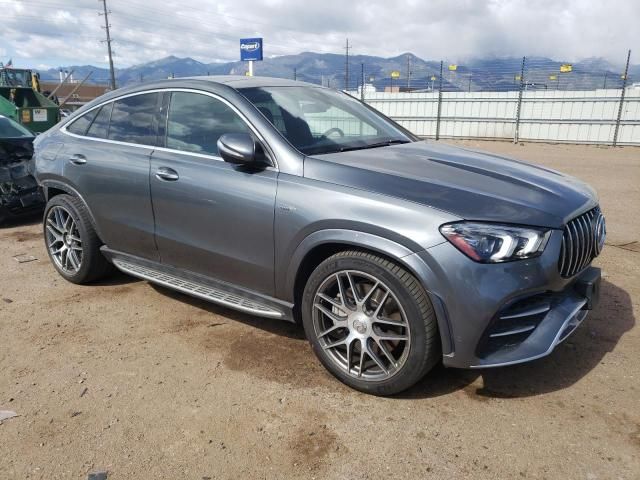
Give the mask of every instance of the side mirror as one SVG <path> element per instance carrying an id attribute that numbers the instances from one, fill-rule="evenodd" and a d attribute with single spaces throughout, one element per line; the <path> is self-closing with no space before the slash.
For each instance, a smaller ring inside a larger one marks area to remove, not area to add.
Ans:
<path id="1" fill-rule="evenodd" d="M 235 133 L 233 134 L 225 134 L 220 137 L 217 142 L 218 151 L 223 160 L 229 163 L 240 165 L 255 166 L 266 165 L 267 163 L 264 158 L 264 155 L 257 151 L 261 149 L 252 136 L 246 133 Z"/>

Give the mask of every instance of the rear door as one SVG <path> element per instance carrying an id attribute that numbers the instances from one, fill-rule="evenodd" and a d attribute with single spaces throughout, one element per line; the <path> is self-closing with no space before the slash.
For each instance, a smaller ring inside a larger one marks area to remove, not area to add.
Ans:
<path id="1" fill-rule="evenodd" d="M 112 249 L 149 259 L 159 260 L 154 239 L 154 223 L 150 195 L 149 177 L 150 157 L 157 140 L 157 116 L 160 106 L 160 93 L 145 93 L 125 97 L 103 105 L 95 113 L 91 112 L 87 114 L 89 122 L 81 117 L 66 129 L 74 137 L 65 142 L 65 153 L 67 160 L 64 164 L 63 175 L 71 182 L 87 203 L 96 221 L 102 240 Z"/>
<path id="2" fill-rule="evenodd" d="M 225 133 L 252 132 L 247 123 L 232 106 L 223 100 L 207 94 L 187 91 L 174 91 L 167 100 L 166 147 L 158 149 L 152 154 L 150 183 L 156 224 L 156 240 L 162 261 L 171 266 L 198 273 L 267 294 L 273 294 L 274 264 L 273 223 L 277 181 L 277 172 L 274 167 L 254 172 L 225 162 L 218 156 L 217 139 Z"/>

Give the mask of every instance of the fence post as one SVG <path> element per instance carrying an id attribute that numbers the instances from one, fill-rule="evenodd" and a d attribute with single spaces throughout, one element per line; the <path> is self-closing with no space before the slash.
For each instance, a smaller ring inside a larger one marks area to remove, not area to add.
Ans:
<path id="1" fill-rule="evenodd" d="M 617 145 L 619 130 L 625 97 L 626 86 L 627 82 L 628 71 L 630 59 L 631 50 L 628 50 L 628 52 L 625 69 L 623 77 L 623 81 L 618 112 L 614 131 L 613 144 L 614 148 Z"/>
<path id="2" fill-rule="evenodd" d="M 526 57 L 523 57 L 522 60 L 521 69 L 520 82 L 516 112 L 515 126 L 514 137 L 514 143 L 518 143 L 519 139 L 519 133 L 521 112 L 521 108 L 523 95 L 524 85 L 524 74 Z"/>
<path id="3" fill-rule="evenodd" d="M 442 96 L 442 86 L 443 66 L 443 62 L 442 60 L 440 66 L 439 85 L 438 96 L 437 111 L 436 126 L 436 130 L 435 139 L 439 141 L 440 125 L 441 114 Z"/>

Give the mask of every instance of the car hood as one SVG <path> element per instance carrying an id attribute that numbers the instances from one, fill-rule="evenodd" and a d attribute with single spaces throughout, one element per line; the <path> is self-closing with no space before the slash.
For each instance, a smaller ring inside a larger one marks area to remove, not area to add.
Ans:
<path id="1" fill-rule="evenodd" d="M 421 141 L 413 143 L 347 152 L 320 155 L 305 158 L 304 173 L 305 177 L 409 200 L 448 212 L 463 219 L 560 228 L 569 219 L 582 211 L 597 205 L 597 196 L 594 190 L 586 184 L 574 178 L 549 169 L 494 155 L 438 143 Z"/>

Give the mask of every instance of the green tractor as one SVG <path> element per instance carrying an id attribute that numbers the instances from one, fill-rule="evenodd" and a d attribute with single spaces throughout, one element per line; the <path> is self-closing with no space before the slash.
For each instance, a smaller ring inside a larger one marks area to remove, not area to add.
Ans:
<path id="1" fill-rule="evenodd" d="M 60 118 L 60 107 L 43 95 L 40 91 L 39 75 L 30 70 L 9 68 L 0 66 L 0 114 L 13 119 L 35 133 L 42 133 L 57 123 Z"/>

